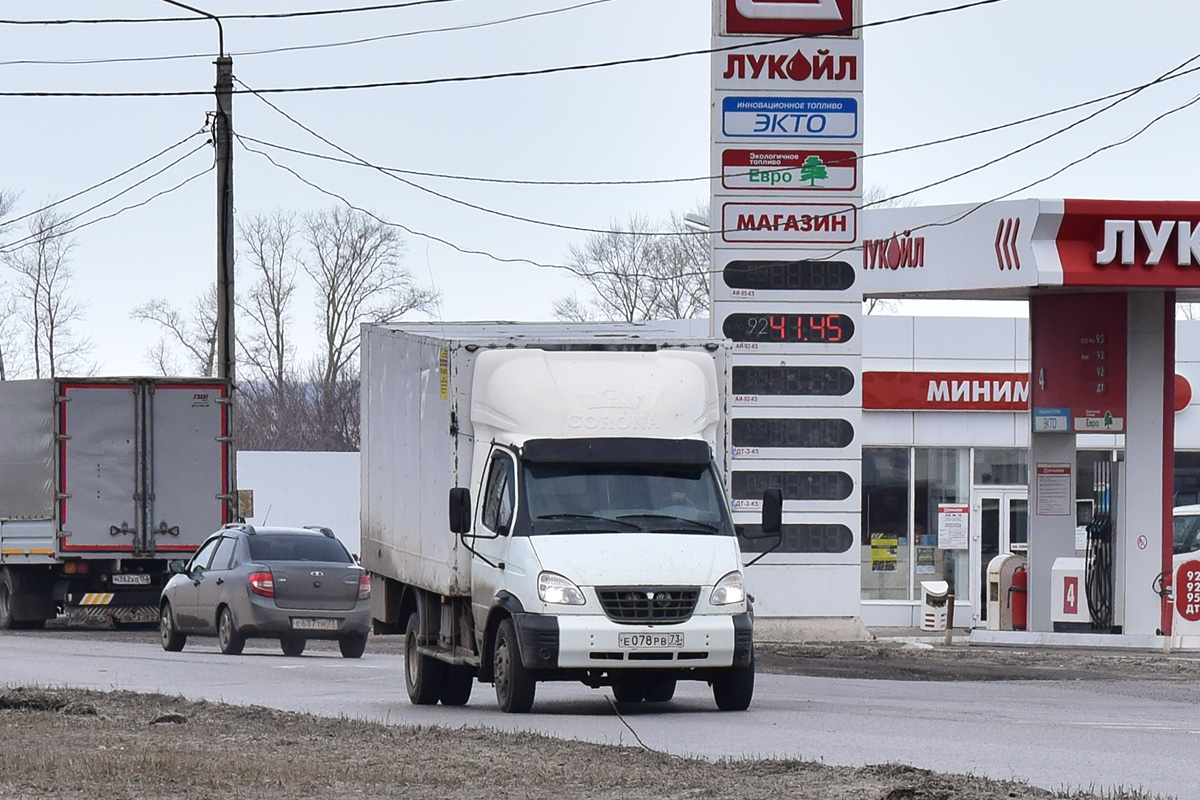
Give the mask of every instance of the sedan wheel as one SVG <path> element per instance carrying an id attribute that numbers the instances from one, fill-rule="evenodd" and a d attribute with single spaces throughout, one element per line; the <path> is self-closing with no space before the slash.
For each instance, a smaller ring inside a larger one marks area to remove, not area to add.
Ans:
<path id="1" fill-rule="evenodd" d="M 164 650 L 172 652 L 177 652 L 183 650 L 187 639 L 186 635 L 179 632 L 175 624 L 171 607 L 169 603 L 163 603 L 160 612 L 160 629 L 161 643 Z"/>
<path id="2" fill-rule="evenodd" d="M 285 656 L 293 657 L 297 657 L 303 654 L 306 646 L 306 639 L 299 637 L 285 637 L 280 640 L 281 648 Z"/>
<path id="3" fill-rule="evenodd" d="M 238 655 L 242 653 L 246 638 L 237 632 L 230 609 L 226 606 L 221 608 L 218 624 L 218 639 L 221 652 L 226 655 Z"/>
<path id="4" fill-rule="evenodd" d="M 355 659 L 361 657 L 365 651 L 367 643 L 367 634 L 349 634 L 338 639 L 340 654 L 345 658 Z"/>

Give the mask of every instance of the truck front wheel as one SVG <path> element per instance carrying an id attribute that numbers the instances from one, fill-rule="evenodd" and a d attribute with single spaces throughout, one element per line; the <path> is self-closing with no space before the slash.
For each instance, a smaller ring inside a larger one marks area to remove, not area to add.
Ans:
<path id="1" fill-rule="evenodd" d="M 405 673 L 407 690 L 411 703 L 415 705 L 435 705 L 441 696 L 444 680 L 444 665 L 438 660 L 418 652 L 420 625 L 420 618 L 418 612 L 413 612 L 408 619 L 405 634 Z"/>
<path id="2" fill-rule="evenodd" d="M 522 663 L 515 626 L 511 619 L 505 619 L 500 624 L 497 634 L 493 658 L 494 664 L 494 682 L 498 705 L 505 713 L 527 713 L 533 705 L 536 688 L 536 681 Z"/>
<path id="3" fill-rule="evenodd" d="M 739 711 L 746 710 L 750 705 L 752 700 L 754 687 L 754 661 L 752 655 L 750 665 L 743 667 L 732 667 L 725 670 L 724 674 L 712 681 L 712 687 L 714 698 L 719 709 L 723 711 Z"/>

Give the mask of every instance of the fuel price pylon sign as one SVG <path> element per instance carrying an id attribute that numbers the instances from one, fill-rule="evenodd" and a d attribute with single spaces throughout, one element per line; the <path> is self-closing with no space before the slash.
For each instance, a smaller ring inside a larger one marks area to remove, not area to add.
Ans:
<path id="1" fill-rule="evenodd" d="M 859 209 L 861 205 L 863 46 L 858 30 L 862 0 L 714 0 L 712 82 L 712 334 L 733 341 L 729 488 L 736 522 L 754 529 L 765 489 L 783 490 L 785 532 L 777 547 L 760 562 L 772 566 L 747 575 L 756 596 L 756 615 L 858 617 L 861 571 L 861 312 Z M 741 543 L 748 555 L 770 548 L 776 541 L 746 538 Z M 780 35 L 801 37 L 780 43 Z"/>

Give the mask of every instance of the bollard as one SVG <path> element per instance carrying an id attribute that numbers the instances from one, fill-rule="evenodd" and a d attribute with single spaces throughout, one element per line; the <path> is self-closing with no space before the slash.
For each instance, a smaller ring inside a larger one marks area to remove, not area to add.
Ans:
<path id="1" fill-rule="evenodd" d="M 944 643 L 947 647 L 952 644 L 952 634 L 954 623 L 954 593 L 952 587 L 947 596 L 947 619 Z"/>

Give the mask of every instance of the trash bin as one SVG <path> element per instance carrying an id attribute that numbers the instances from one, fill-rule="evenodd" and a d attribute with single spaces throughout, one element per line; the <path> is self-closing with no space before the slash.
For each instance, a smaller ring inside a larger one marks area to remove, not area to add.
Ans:
<path id="1" fill-rule="evenodd" d="M 922 613 L 921 630 L 930 631 L 945 631 L 947 626 L 948 612 L 947 602 L 949 591 L 949 584 L 945 581 L 921 581 Z"/>

